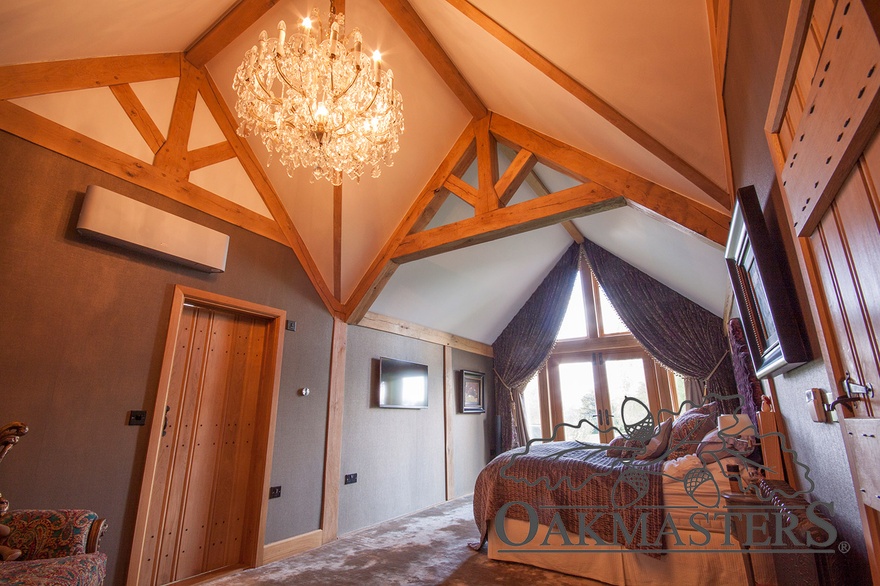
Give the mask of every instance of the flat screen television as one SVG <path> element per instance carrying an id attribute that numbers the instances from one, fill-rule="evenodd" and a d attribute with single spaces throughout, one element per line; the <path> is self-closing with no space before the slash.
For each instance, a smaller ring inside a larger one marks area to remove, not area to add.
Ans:
<path id="1" fill-rule="evenodd" d="M 382 357 L 379 361 L 379 407 L 388 408 L 423 409 L 428 408 L 428 367 L 425 365 Z"/>

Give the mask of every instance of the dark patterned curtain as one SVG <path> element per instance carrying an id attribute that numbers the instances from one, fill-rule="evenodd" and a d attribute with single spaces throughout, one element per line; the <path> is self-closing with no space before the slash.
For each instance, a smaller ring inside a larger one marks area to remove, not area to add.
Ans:
<path id="1" fill-rule="evenodd" d="M 598 281 L 621 318 L 641 345 L 662 365 L 683 375 L 696 378 L 704 384 L 707 392 L 722 395 L 733 395 L 737 393 L 727 339 L 721 318 L 713 314 L 590 241 L 585 240 L 583 247 L 590 265 Z M 732 400 L 722 404 L 722 411 L 731 412 L 738 406 L 738 401 Z"/>
<path id="2" fill-rule="evenodd" d="M 521 394 L 527 384 L 545 363 L 555 345 L 557 334 L 568 305 L 578 267 L 579 246 L 573 243 L 493 344 L 495 376 L 495 399 L 496 413 L 500 420 L 500 444 L 497 448 L 499 453 L 524 444 L 525 440 L 521 404 Z"/>

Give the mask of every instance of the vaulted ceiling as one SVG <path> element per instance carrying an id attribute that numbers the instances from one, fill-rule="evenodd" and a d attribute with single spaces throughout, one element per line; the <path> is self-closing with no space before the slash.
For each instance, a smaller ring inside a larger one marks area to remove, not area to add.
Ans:
<path id="1" fill-rule="evenodd" d="M 720 92 L 727 20 L 718 0 L 550 0 L 335 0 L 335 9 L 345 11 L 347 28 L 359 27 L 368 49 L 380 49 L 404 101 L 406 128 L 392 167 L 383 167 L 381 176 L 335 187 L 300 168 L 290 176 L 255 137 L 237 137 L 232 75 L 263 29 L 274 36 L 279 19 L 295 25 L 315 5 L 328 14 L 327 0 L 190 0 L 115 1 L 7 0 L 0 7 L 0 128 L 291 246 L 332 314 L 356 323 L 369 311 L 490 344 L 569 244 L 584 235 L 719 315 L 728 287 L 721 250 L 728 228 L 731 186 Z"/>

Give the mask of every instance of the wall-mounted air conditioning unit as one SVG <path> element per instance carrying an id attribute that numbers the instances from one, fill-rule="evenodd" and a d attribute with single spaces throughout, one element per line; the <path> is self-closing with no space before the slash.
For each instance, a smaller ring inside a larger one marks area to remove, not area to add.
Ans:
<path id="1" fill-rule="evenodd" d="M 87 189 L 77 227 L 78 232 L 85 237 L 117 245 L 181 264 L 204 272 L 224 272 L 226 263 L 229 236 L 95 185 L 90 185 Z"/>

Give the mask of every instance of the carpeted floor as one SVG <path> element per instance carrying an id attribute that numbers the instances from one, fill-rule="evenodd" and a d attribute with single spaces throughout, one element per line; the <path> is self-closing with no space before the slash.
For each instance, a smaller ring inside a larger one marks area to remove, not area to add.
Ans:
<path id="1" fill-rule="evenodd" d="M 355 585 L 490 585 L 527 584 L 531 586 L 581 586 L 598 583 L 588 580 L 523 565 L 488 560 L 485 547 L 478 553 L 467 546 L 480 539 L 473 518 L 472 497 L 462 497 L 434 507 L 345 535 L 338 540 L 299 555 L 252 570 L 248 570 L 205 583 L 214 586 L 313 585 L 318 586 Z"/>

